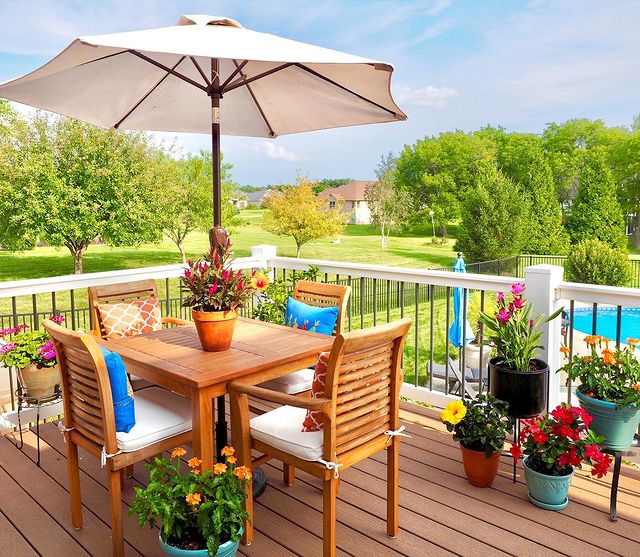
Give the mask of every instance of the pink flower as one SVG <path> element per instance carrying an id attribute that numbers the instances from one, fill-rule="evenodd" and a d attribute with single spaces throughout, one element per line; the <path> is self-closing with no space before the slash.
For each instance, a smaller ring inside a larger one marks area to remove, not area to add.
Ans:
<path id="1" fill-rule="evenodd" d="M 217 282 L 215 282 L 209 287 L 208 292 L 208 294 L 211 296 L 215 294 L 218 291 L 219 287 Z"/>
<path id="2" fill-rule="evenodd" d="M 496 301 L 497 303 L 501 303 L 504 302 L 505 296 L 503 292 L 498 292 L 496 295 Z"/>
<path id="3" fill-rule="evenodd" d="M 191 279 L 192 275 L 192 274 L 191 270 L 187 269 L 184 271 L 184 275 L 186 279 Z"/>
<path id="4" fill-rule="evenodd" d="M 511 313 L 508 312 L 505 308 L 501 308 L 500 311 L 495 314 L 496 318 L 502 323 L 505 324 L 509 321 L 511 317 Z"/>
<path id="5" fill-rule="evenodd" d="M 529 328 L 532 329 L 533 329 L 534 325 L 534 321 L 535 320 L 531 319 L 529 321 Z"/>
<path id="6" fill-rule="evenodd" d="M 60 315 L 55 315 L 50 317 L 50 320 L 59 325 L 61 325 L 65 320 L 64 316 Z"/>
<path id="7" fill-rule="evenodd" d="M 28 325 L 24 324 L 11 328 L 8 328 L 0 330 L 0 336 L 4 336 L 19 333 L 23 331 L 28 328 Z"/>
<path id="8" fill-rule="evenodd" d="M 8 343 L 1 347 L 0 348 L 0 354 L 5 354 L 11 351 L 16 348 L 17 348 L 17 344 L 15 343 Z"/>
<path id="9" fill-rule="evenodd" d="M 525 302 L 523 298 L 521 297 L 515 297 L 513 300 L 513 305 L 514 305 L 516 309 L 521 310 L 525 306 Z"/>
<path id="10" fill-rule="evenodd" d="M 232 277 L 233 273 L 230 273 L 227 269 L 223 270 L 221 276 L 223 280 L 227 280 Z"/>
<path id="11" fill-rule="evenodd" d="M 244 285 L 243 281 L 241 278 L 238 283 L 237 290 L 240 291 L 243 289 Z"/>
<path id="12" fill-rule="evenodd" d="M 55 345 L 54 345 L 53 341 L 47 341 L 44 345 L 39 348 L 39 354 L 42 355 L 45 360 L 50 360 L 56 357 Z"/>
<path id="13" fill-rule="evenodd" d="M 521 296 L 525 290 L 526 289 L 525 284 L 521 283 L 516 283 L 511 286 L 511 291 L 514 296 Z"/>
<path id="14" fill-rule="evenodd" d="M 585 445 L 585 458 L 597 460 L 601 459 L 603 455 L 598 446 L 594 444 L 595 445 Z"/>

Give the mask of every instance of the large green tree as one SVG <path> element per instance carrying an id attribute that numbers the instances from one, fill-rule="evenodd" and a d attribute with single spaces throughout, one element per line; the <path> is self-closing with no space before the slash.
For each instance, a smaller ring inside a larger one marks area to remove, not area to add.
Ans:
<path id="1" fill-rule="evenodd" d="M 455 248 L 463 253 L 468 261 L 475 262 L 505 258 L 521 253 L 526 244 L 531 218 L 528 198 L 522 195 L 519 187 L 501 173 L 493 161 L 481 165 L 474 188 L 470 189 L 464 202 L 458 239 Z"/>
<path id="2" fill-rule="evenodd" d="M 624 213 L 630 216 L 631 222 L 631 243 L 633 247 L 640 248 L 640 125 L 634 124 L 634 129 L 609 150 L 609 159 L 613 168 L 613 172 L 618 188 L 618 198 Z"/>
<path id="3" fill-rule="evenodd" d="M 571 213 L 567 220 L 567 228 L 573 244 L 588 239 L 598 239 L 613 247 L 620 248 L 626 247 L 625 220 L 616 195 L 617 188 L 603 148 L 592 148 L 584 153 L 578 176 L 578 187 L 576 196 L 571 208 Z"/>
<path id="4" fill-rule="evenodd" d="M 75 273 L 83 273 L 83 256 L 92 241 L 99 238 L 118 247 L 159 239 L 158 214 L 153 183 L 152 147 L 146 135 L 103 130 L 75 120 L 38 114 L 32 118 L 30 124 L 17 130 L 18 137 L 8 155 L 8 162 L 0 170 L 0 243 L 7 249 L 22 249 L 33 246 L 37 238 L 52 245 L 67 247 L 73 257 Z"/>

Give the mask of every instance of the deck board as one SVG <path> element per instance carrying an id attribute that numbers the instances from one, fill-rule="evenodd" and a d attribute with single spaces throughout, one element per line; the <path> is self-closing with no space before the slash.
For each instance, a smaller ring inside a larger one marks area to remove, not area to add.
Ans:
<path id="1" fill-rule="evenodd" d="M 619 496 L 619 522 L 611 523 L 608 516 L 609 478 L 594 481 L 586 470 L 577 473 L 570 492 L 571 504 L 563 511 L 554 514 L 529 504 L 521 468 L 515 485 L 510 478 L 510 460 L 504 457 L 494 486 L 485 490 L 473 487 L 465 480 L 457 446 L 429 412 L 403 403 L 402 420 L 412 438 L 403 439 L 400 463 L 400 534 L 395 540 L 385 535 L 385 456 L 382 452 L 344 471 L 338 496 L 337 515 L 338 554 L 342 557 L 452 555 L 531 556 L 576 555 L 640 555 L 640 479 L 622 475 Z M 78 532 L 71 527 L 68 506 L 66 459 L 64 442 L 55 425 L 42 426 L 42 468 L 35 466 L 35 435 L 27 430 L 22 453 L 13 445 L 11 435 L 0 440 L 0 556 L 106 555 L 110 554 L 110 523 L 105 474 L 96 458 L 81 454 L 81 477 L 85 524 Z M 245 557 L 312 557 L 322 555 L 321 485 L 318 480 L 297 470 L 295 486 L 285 488 L 281 479 L 281 465 L 274 460 L 264 466 L 270 486 L 256 504 L 254 544 L 239 549 Z M 126 554 L 153 557 L 160 554 L 155 530 L 138 528 L 134 517 L 125 519 Z M 126 480 L 123 490 L 123 511 L 129 506 L 135 485 L 145 485 L 149 471 L 141 464 L 135 467 L 133 478 Z"/>

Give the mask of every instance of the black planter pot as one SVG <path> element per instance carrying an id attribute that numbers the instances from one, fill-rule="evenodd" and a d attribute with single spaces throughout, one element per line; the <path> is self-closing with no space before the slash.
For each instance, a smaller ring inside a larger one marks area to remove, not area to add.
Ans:
<path id="1" fill-rule="evenodd" d="M 537 359 L 532 360 L 537 369 L 533 371 L 518 371 L 496 365 L 498 358 L 492 358 L 489 362 L 490 393 L 499 399 L 508 402 L 510 407 L 510 415 L 516 418 L 528 418 L 536 416 L 545 411 L 547 407 L 548 396 L 549 367 L 545 361 Z"/>

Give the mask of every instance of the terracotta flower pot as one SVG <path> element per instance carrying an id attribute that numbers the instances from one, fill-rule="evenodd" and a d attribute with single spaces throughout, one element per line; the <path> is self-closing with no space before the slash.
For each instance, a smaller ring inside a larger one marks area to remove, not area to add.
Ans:
<path id="1" fill-rule="evenodd" d="M 56 386 L 61 385 L 61 380 L 60 369 L 58 364 L 52 367 L 48 367 L 38 368 L 35 364 L 31 364 L 19 370 L 21 383 L 26 392 L 27 397 L 42 398 L 55 395 Z"/>
<path id="2" fill-rule="evenodd" d="M 500 460 L 500 454 L 497 450 L 489 457 L 486 456 L 484 451 L 472 450 L 460 445 L 464 469 L 465 473 L 470 484 L 479 487 L 488 487 L 493 483 L 498 471 Z"/>
<path id="3" fill-rule="evenodd" d="M 231 346 L 233 334 L 238 316 L 236 310 L 207 312 L 192 310 L 192 315 L 201 344 L 204 351 L 215 352 L 228 350 Z"/>

